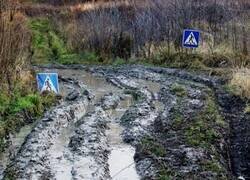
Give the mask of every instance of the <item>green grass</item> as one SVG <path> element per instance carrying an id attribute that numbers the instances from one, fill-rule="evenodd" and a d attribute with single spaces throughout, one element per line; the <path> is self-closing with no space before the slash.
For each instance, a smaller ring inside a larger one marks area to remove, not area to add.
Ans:
<path id="1" fill-rule="evenodd" d="M 3 151 L 5 146 L 4 141 L 5 136 L 10 133 L 14 133 L 16 131 L 21 127 L 26 124 L 25 119 L 20 116 L 20 115 L 24 113 L 36 118 L 41 116 L 46 108 L 53 105 L 54 104 L 56 100 L 55 95 L 51 94 L 47 94 L 42 96 L 40 94 L 33 92 L 34 93 L 30 92 L 28 94 L 24 95 L 19 90 L 15 90 L 14 96 L 12 97 L 7 94 L 3 92 L 0 95 L 0 152 Z"/>
<path id="2" fill-rule="evenodd" d="M 58 33 L 51 20 L 47 18 L 32 18 L 29 22 L 29 26 L 32 32 L 32 49 L 33 53 L 32 62 L 36 64 L 56 63 L 65 64 L 100 64 L 100 57 L 95 53 L 91 52 L 83 51 L 79 53 L 74 52 L 67 47 L 63 36 Z"/>
<path id="3" fill-rule="evenodd" d="M 148 152 L 147 153 L 156 155 L 158 157 L 164 157 L 166 155 L 166 151 L 163 145 L 159 143 L 153 139 L 151 138 L 146 137 L 142 139 L 141 144 L 144 152 Z"/>
<path id="4" fill-rule="evenodd" d="M 180 85 L 176 83 L 174 84 L 170 87 L 170 91 L 176 95 L 180 97 L 184 97 L 187 96 L 187 92 L 184 86 Z"/>
<path id="5" fill-rule="evenodd" d="M 120 58 L 116 58 L 112 64 L 114 66 L 118 66 L 126 64 L 126 61 L 124 59 Z"/>
<path id="6" fill-rule="evenodd" d="M 171 113 L 171 117 L 170 117 L 173 121 L 172 126 L 171 124 L 171 128 L 175 130 L 179 130 L 183 127 L 184 119 L 183 114 L 181 112 L 179 104 L 175 107 L 174 107 L 173 111 Z M 181 103 L 180 101 L 179 103 Z"/>
<path id="7" fill-rule="evenodd" d="M 226 125 L 225 121 L 224 120 L 221 115 L 220 115 L 216 105 L 213 99 L 209 97 L 207 101 L 206 107 L 205 107 L 203 111 L 199 113 L 196 117 L 194 117 L 193 121 L 185 131 L 185 136 L 188 144 L 192 146 L 205 148 L 209 148 L 214 144 L 221 138 L 221 134 L 220 133 L 217 129 L 220 127 L 225 127 Z"/>
<path id="8" fill-rule="evenodd" d="M 237 96 L 242 98 L 243 99 L 246 97 L 242 96 L 242 87 L 235 85 L 231 84 L 227 84 L 223 86 L 224 90 L 231 95 Z"/>

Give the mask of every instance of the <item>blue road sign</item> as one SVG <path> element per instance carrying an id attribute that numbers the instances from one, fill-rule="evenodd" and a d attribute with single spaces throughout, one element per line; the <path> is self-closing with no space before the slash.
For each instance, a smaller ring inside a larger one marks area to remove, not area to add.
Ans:
<path id="1" fill-rule="evenodd" d="M 59 93 L 59 87 L 58 78 L 58 74 L 56 73 L 38 73 L 36 79 L 37 77 L 38 90 L 41 92 L 48 91 L 56 93 Z"/>
<path id="2" fill-rule="evenodd" d="M 200 32 L 196 30 L 185 29 L 183 32 L 183 38 L 182 43 L 183 47 L 188 48 L 197 48 L 199 45 Z"/>

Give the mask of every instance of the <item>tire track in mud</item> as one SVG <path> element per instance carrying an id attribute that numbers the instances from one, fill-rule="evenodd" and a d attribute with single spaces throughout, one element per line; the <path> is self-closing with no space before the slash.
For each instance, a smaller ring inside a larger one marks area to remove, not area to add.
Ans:
<path id="1" fill-rule="evenodd" d="M 244 134 L 233 128 L 231 124 L 242 125 L 236 123 L 238 117 L 247 118 L 247 116 L 242 117 L 240 111 L 236 116 L 231 117 L 235 110 L 229 108 L 230 97 L 222 90 L 222 83 L 219 79 L 188 73 L 181 70 L 138 66 L 108 67 L 88 67 L 76 66 L 66 67 L 54 68 L 62 75 L 61 81 L 67 83 L 62 87 L 65 94 L 71 92 L 69 96 L 70 101 L 63 102 L 73 104 L 79 96 L 89 103 L 85 107 L 86 113 L 81 114 L 81 118 L 75 118 L 63 128 L 57 128 L 58 134 L 53 138 L 52 142 L 43 153 L 46 158 L 34 159 L 22 155 L 28 148 L 26 144 L 31 144 L 32 135 L 28 136 L 16 159 L 9 167 L 6 172 L 17 173 L 21 179 L 37 178 L 39 177 L 51 179 L 125 179 L 129 176 L 134 179 L 158 179 L 162 178 L 179 179 L 234 179 L 233 175 L 248 178 L 248 166 L 240 152 L 246 154 L 247 148 L 241 151 L 247 141 L 241 141 L 242 145 L 238 143 L 239 135 L 230 137 L 230 123 L 232 131 L 243 135 L 246 139 L 248 134 Z M 32 132 L 36 138 L 42 132 Z M 18 159 L 23 159 L 23 164 L 18 166 Z M 134 102 L 125 102 L 132 96 Z M 36 168 L 30 168 L 29 164 L 34 164 Z M 42 156 L 38 150 L 35 156 Z M 230 147 L 230 142 L 235 144 Z M 122 161 L 117 161 L 118 157 Z"/>
<path id="2" fill-rule="evenodd" d="M 243 163 L 239 162 L 245 160 L 235 161 L 231 162 L 231 156 L 235 153 L 234 146 L 230 148 L 229 133 L 230 130 L 229 125 L 234 121 L 224 112 L 227 107 L 223 104 L 226 93 L 223 91 L 222 82 L 218 79 L 187 73 L 181 70 L 160 68 L 150 68 L 139 66 L 129 66 L 118 68 L 108 68 L 98 67 L 89 70 L 110 77 L 112 83 L 112 77 L 117 77 L 121 76 L 123 80 L 132 77 L 147 80 L 159 83 L 163 86 L 159 94 L 159 98 L 164 104 L 164 111 L 156 118 L 153 130 L 149 130 L 151 133 L 150 137 L 153 141 L 158 140 L 158 142 L 150 145 L 156 145 L 165 149 L 164 153 L 164 157 L 159 157 L 148 155 L 147 149 L 145 150 L 145 144 L 141 143 L 135 143 L 134 139 L 135 135 L 129 138 L 136 147 L 136 153 L 135 157 L 137 170 L 143 179 L 156 179 L 160 178 L 181 179 L 234 179 L 233 174 L 248 179 L 247 173 L 243 173 L 246 169 L 241 170 L 236 173 L 231 168 L 232 164 L 236 166 Z M 210 146 L 205 149 L 193 146 L 196 142 L 191 140 L 201 136 L 210 136 L 209 133 L 216 133 L 214 142 L 209 140 L 206 146 Z M 144 106 L 138 107 L 131 107 L 126 116 L 130 118 L 125 118 L 125 127 L 144 115 L 136 113 Z M 205 133 L 198 134 L 192 126 L 197 126 L 202 129 L 197 123 L 200 123 L 199 118 L 205 118 L 204 111 L 207 115 L 212 111 L 207 123 L 205 120 L 204 123 L 209 126 L 204 129 Z M 183 95 L 179 92 L 178 88 L 172 88 L 176 84 L 181 84 L 186 90 L 184 97 L 178 97 Z M 179 123 L 179 127 L 174 127 L 176 122 Z M 216 100 L 218 100 L 220 107 L 219 109 Z M 241 148 L 247 144 L 240 144 Z M 243 151 L 239 151 L 237 157 L 241 157 L 238 155 Z M 195 136 L 189 133 L 196 133 Z M 223 120 L 222 114 L 226 119 Z M 212 150 L 206 149 L 211 147 Z M 184 123 L 184 127 L 180 125 Z M 186 141 L 190 141 L 188 145 Z M 203 116 L 198 114 L 203 113 Z M 150 108 L 146 107 L 144 110 Z"/>

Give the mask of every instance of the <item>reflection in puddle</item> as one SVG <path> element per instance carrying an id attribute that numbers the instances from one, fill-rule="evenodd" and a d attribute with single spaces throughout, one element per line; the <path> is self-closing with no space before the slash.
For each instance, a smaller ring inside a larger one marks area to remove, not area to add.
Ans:
<path id="1" fill-rule="evenodd" d="M 115 121 L 116 119 L 120 119 L 124 113 L 129 107 L 132 103 L 132 98 L 131 96 L 127 96 L 124 101 L 122 101 L 117 109 L 112 111 L 110 115 L 111 115 L 112 119 L 113 119 L 109 125 L 109 129 L 107 132 L 108 141 L 111 149 L 108 162 L 109 165 L 110 175 L 112 179 L 121 180 L 126 180 L 131 179 L 135 180 L 140 179 L 136 171 L 134 160 L 133 158 L 135 153 L 135 149 L 131 146 L 129 144 L 125 144 L 122 139 L 121 134 L 123 130 L 123 129 L 119 123 L 119 122 Z"/>
<path id="2" fill-rule="evenodd" d="M 117 145 L 112 147 L 111 153 L 109 158 L 110 174 L 112 178 L 112 179 L 119 180 L 125 180 L 134 179 L 132 180 L 140 179 L 136 171 L 133 157 L 135 153 L 135 149 L 129 145 L 123 144 L 121 145 Z"/>

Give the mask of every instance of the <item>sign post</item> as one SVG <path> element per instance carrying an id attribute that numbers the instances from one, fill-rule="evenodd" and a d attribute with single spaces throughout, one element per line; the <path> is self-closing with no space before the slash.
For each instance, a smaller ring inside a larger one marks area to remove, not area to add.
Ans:
<path id="1" fill-rule="evenodd" d="M 182 46 L 186 48 L 198 48 L 199 46 L 200 32 L 196 30 L 186 29 L 183 32 Z"/>
<path id="2" fill-rule="evenodd" d="M 37 81 L 38 89 L 41 93 L 45 91 L 48 91 L 53 92 L 57 94 L 59 93 L 59 87 L 58 78 L 58 74 L 56 73 L 38 73 L 36 77 Z"/>

